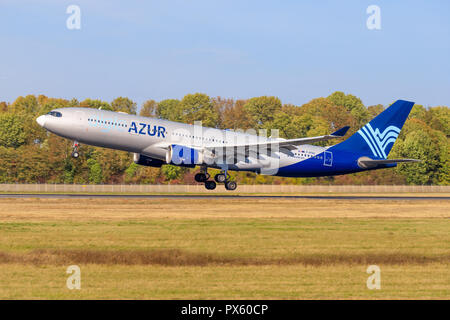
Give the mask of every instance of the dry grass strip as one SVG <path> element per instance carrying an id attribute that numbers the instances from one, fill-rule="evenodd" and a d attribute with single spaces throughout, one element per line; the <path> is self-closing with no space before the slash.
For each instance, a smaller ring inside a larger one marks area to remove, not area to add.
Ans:
<path id="1" fill-rule="evenodd" d="M 104 250 L 50 250 L 41 249 L 23 253 L 0 252 L 0 264 L 53 265 L 82 264 L 123 265 L 152 265 L 175 266 L 237 265 L 299 265 L 312 266 L 335 265 L 363 265 L 372 264 L 395 265 L 439 263 L 450 263 L 450 255 L 429 256 L 417 254 L 391 253 L 341 254 L 317 254 L 297 255 L 288 257 L 270 258 L 235 257 L 196 253 L 177 249 L 171 249 L 147 251 L 139 250 L 118 251 Z"/>

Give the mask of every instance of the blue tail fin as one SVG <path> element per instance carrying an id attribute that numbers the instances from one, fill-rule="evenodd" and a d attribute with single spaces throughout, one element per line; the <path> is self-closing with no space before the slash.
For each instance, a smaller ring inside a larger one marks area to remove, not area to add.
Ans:
<path id="1" fill-rule="evenodd" d="M 401 130 L 415 102 L 410 102 L 402 100 L 397 100 L 397 101 L 364 126 L 349 138 L 346 140 L 332 147 L 335 150 L 345 150 L 360 153 L 364 156 L 368 156 L 372 158 L 385 159 L 389 153 Z"/>

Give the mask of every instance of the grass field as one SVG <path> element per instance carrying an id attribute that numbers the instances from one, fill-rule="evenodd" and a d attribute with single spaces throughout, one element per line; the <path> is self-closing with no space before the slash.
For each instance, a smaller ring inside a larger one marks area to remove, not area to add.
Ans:
<path id="1" fill-rule="evenodd" d="M 0 199 L 0 299 L 73 299 L 105 298 L 110 299 L 181 299 L 185 298 L 276 299 L 443 299 L 450 299 L 450 213 L 448 200 L 411 200 L 407 201 L 302 199 L 245 199 Z M 66 268 L 74 263 L 81 268 L 81 290 L 69 290 L 66 286 Z M 368 265 L 377 264 L 381 270 L 381 290 L 369 290 L 366 285 Z"/>

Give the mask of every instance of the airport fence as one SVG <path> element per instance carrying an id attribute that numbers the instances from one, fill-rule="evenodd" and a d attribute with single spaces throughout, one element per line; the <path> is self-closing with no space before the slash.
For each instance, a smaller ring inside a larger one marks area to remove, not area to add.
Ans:
<path id="1" fill-rule="evenodd" d="M 0 184 L 0 192 L 15 192 L 58 193 L 207 193 L 216 192 L 214 193 L 233 192 L 225 190 L 224 185 L 218 185 L 215 190 L 206 190 L 203 185 L 138 185 L 112 184 L 108 185 L 74 184 Z M 239 185 L 237 191 L 240 193 L 278 193 L 282 194 L 287 193 L 450 193 L 450 186 L 426 185 Z"/>

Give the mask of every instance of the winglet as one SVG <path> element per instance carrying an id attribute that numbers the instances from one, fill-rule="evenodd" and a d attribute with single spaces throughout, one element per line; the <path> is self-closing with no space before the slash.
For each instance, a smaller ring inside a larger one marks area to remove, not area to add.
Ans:
<path id="1" fill-rule="evenodd" d="M 345 136 L 345 135 L 349 129 L 351 127 L 349 126 L 345 126 L 331 134 L 331 136 L 336 136 L 341 137 Z"/>

